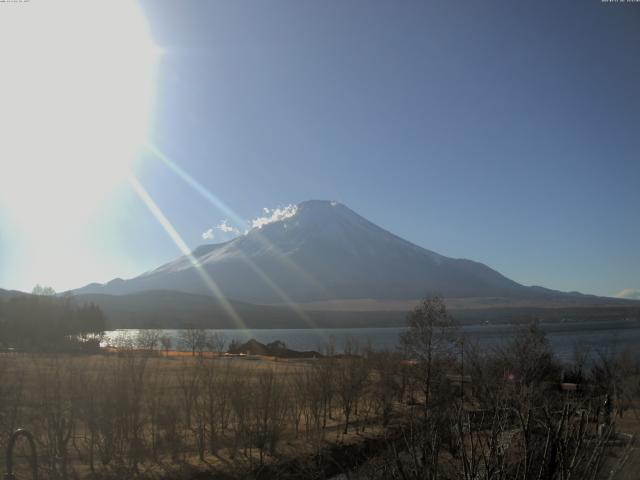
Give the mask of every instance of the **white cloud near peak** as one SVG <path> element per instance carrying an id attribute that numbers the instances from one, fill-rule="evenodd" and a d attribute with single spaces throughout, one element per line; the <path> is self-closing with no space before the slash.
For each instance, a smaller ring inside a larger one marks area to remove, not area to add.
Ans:
<path id="1" fill-rule="evenodd" d="M 210 240 L 214 239 L 215 236 L 212 228 L 209 228 L 208 230 L 203 233 L 202 234 L 202 238 L 206 240 Z"/>
<path id="2" fill-rule="evenodd" d="M 275 222 L 280 221 L 293 216 L 297 213 L 297 205 L 290 204 L 282 208 L 270 209 L 266 207 L 262 209 L 266 216 L 256 218 L 251 221 L 251 226 L 254 228 L 261 228 L 265 225 Z"/>
<path id="3" fill-rule="evenodd" d="M 240 233 L 239 229 L 229 225 L 228 220 L 224 219 L 220 224 L 215 227 L 225 233 L 229 233 L 240 234 Z"/>

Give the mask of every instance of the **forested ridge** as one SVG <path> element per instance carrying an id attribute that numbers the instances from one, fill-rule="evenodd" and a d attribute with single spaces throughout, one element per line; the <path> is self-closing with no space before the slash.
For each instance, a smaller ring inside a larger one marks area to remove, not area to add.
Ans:
<path id="1" fill-rule="evenodd" d="M 67 296 L 58 297 L 50 290 L 37 287 L 32 295 L 19 295 L 0 302 L 0 345 L 5 348 L 48 351 L 73 348 L 97 348 L 102 334 L 106 328 L 106 318 L 101 309 L 95 304 L 76 304 Z"/>

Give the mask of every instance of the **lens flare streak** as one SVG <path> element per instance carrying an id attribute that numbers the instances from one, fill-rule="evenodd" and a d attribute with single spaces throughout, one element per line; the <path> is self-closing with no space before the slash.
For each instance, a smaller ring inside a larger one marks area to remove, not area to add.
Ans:
<path id="1" fill-rule="evenodd" d="M 178 248 L 191 262 L 207 287 L 211 292 L 220 302 L 223 308 L 236 324 L 240 328 L 247 329 L 246 325 L 242 319 L 225 297 L 223 293 L 218 286 L 203 268 L 199 261 L 192 255 L 191 250 L 143 186 L 130 171 L 128 175 L 128 180 L 135 192 L 145 204 L 155 218 Z"/>
<path id="2" fill-rule="evenodd" d="M 220 210 L 229 217 L 238 225 L 244 225 L 245 222 L 232 210 L 223 202 L 220 200 L 183 169 L 169 158 L 153 144 L 149 142 L 146 146 L 149 152 L 150 152 L 160 160 L 184 181 L 192 188 L 201 195 L 214 206 Z"/>
<path id="3" fill-rule="evenodd" d="M 187 172 L 169 158 L 152 143 L 148 143 L 146 148 L 166 165 L 184 181 L 216 208 L 220 209 L 223 213 L 231 218 L 235 223 L 240 225 L 244 224 L 243 220 L 230 208 L 223 202 L 210 192 L 208 189 L 198 182 Z M 244 262 L 282 299 L 285 304 L 295 312 L 298 316 L 310 326 L 315 328 L 316 326 L 309 316 L 276 284 L 268 276 L 258 265 L 245 255 L 241 255 Z M 286 265 L 309 281 L 322 288 L 316 280 L 276 249 L 274 245 L 259 232 L 256 232 L 256 238 L 265 246 L 275 250 Z"/>

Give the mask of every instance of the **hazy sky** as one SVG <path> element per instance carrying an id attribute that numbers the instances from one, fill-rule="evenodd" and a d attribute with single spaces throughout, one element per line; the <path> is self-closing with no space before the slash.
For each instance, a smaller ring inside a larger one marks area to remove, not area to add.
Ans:
<path id="1" fill-rule="evenodd" d="M 449 256 L 476 259 L 523 284 L 609 295 L 630 287 L 640 290 L 640 4 L 602 4 L 599 0 L 514 2 L 386 1 L 142 1 L 141 5 L 152 37 L 162 52 L 157 69 L 150 141 L 245 221 L 261 215 L 263 207 L 274 208 L 309 199 L 336 199 L 381 226 L 417 244 Z M 24 274 L 28 253 L 19 249 L 0 207 L 0 287 L 29 289 L 37 280 L 60 289 L 140 273 L 180 254 L 173 243 L 128 185 L 119 185 L 90 220 L 86 238 L 92 255 L 102 258 L 76 274 L 53 269 L 39 275 L 33 266 Z M 190 247 L 208 241 L 201 237 L 209 228 L 218 242 L 234 236 L 213 227 L 232 216 L 212 205 L 156 157 L 148 154 L 136 163 L 137 178 Z M 72 263 L 73 251 L 50 252 Z M 40 249 L 56 232 L 42 231 Z M 112 36 L 120 34 L 115 21 Z"/>

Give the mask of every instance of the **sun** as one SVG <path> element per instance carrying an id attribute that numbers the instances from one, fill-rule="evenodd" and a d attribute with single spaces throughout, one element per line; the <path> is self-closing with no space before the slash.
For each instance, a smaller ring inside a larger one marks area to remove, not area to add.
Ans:
<path id="1" fill-rule="evenodd" d="M 62 238 L 65 231 L 74 230 L 87 221 L 112 190 L 127 178 L 127 171 L 138 156 L 148 137 L 155 93 L 155 73 L 160 51 L 152 40 L 147 23 L 138 5 L 132 1 L 87 2 L 62 0 L 8 4 L 0 16 L 0 57 L 2 61 L 0 93 L 0 210 L 13 221 L 13 225 L 25 243 L 45 226 L 53 227 Z M 51 225 L 52 212 L 64 212 L 64 216 L 57 215 L 55 225 Z"/>
<path id="2" fill-rule="evenodd" d="M 115 184 L 124 178 L 124 173 L 146 138 L 154 92 L 154 72 L 158 50 L 152 42 L 146 23 L 137 5 L 133 2 L 116 0 L 108 2 L 65 1 L 57 2 L 31 2 L 4 9 L 0 18 L 0 54 L 3 62 L 2 85 L 0 89 L 0 130 L 4 139 L 0 145 L 0 157 L 2 164 L 2 192 L 10 207 L 29 208 L 28 199 L 46 196 L 49 206 L 62 201 L 68 209 L 73 203 L 90 205 Z"/>

